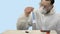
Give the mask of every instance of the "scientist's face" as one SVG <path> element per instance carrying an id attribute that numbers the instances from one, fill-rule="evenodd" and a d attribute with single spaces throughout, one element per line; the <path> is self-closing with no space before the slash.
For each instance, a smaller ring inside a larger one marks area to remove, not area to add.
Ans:
<path id="1" fill-rule="evenodd" d="M 47 12 L 48 14 L 53 7 L 53 3 L 52 5 L 50 0 L 41 0 L 40 7 L 41 8 L 42 6 L 44 10 L 45 8 L 46 12 L 46 14 Z"/>

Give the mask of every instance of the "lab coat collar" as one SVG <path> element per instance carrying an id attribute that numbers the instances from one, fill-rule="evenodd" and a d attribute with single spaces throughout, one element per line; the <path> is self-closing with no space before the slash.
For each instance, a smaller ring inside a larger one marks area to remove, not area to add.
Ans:
<path id="1" fill-rule="evenodd" d="M 55 14 L 55 9 L 53 7 L 51 11 L 49 12 L 51 13 L 45 14 L 43 15 L 51 15 Z"/>

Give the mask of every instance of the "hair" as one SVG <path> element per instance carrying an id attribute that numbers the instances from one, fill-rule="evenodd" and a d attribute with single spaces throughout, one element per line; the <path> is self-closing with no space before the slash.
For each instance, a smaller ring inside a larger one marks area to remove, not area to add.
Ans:
<path id="1" fill-rule="evenodd" d="M 53 4 L 54 4 L 55 1 L 54 0 L 50 0 L 52 5 Z"/>
<path id="2" fill-rule="evenodd" d="M 54 4 L 55 0 L 45 0 L 47 1 L 51 1 L 51 4 Z"/>

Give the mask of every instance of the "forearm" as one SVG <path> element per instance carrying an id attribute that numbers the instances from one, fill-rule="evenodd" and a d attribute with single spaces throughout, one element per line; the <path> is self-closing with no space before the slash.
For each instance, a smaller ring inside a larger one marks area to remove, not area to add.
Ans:
<path id="1" fill-rule="evenodd" d="M 31 26 L 32 23 L 31 22 L 29 16 L 26 16 L 24 13 L 23 16 L 20 17 L 17 22 L 17 29 L 20 30 L 26 30 L 30 27 L 28 26 Z"/>

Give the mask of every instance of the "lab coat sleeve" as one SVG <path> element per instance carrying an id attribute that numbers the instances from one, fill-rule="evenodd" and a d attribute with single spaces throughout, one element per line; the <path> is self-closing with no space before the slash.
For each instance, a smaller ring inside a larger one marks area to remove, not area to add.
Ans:
<path id="1" fill-rule="evenodd" d="M 26 30 L 30 27 L 28 26 L 32 26 L 32 22 L 29 14 L 28 18 L 24 13 L 19 19 L 18 17 L 17 26 L 17 30 Z"/>
<path id="2" fill-rule="evenodd" d="M 56 29 L 57 34 L 60 34 L 60 19 L 57 24 Z"/>

